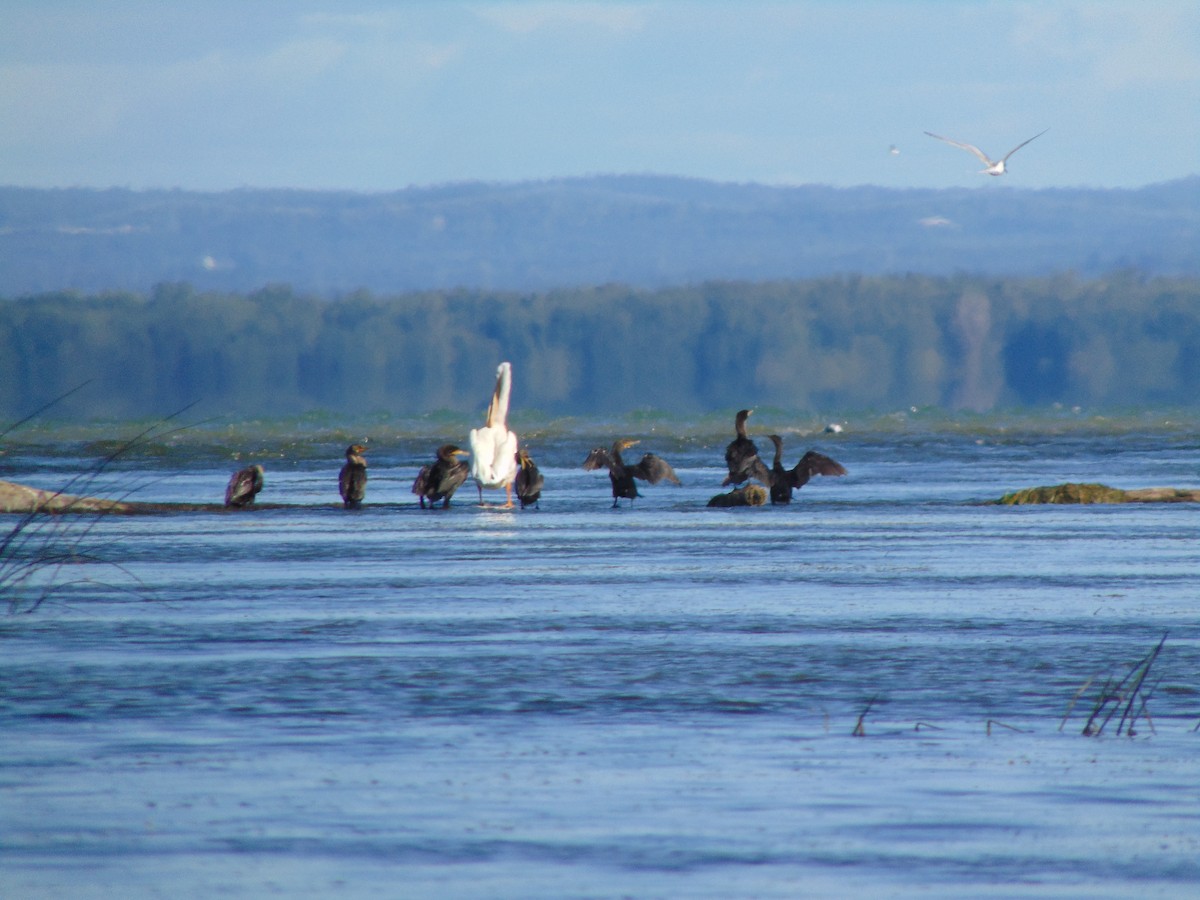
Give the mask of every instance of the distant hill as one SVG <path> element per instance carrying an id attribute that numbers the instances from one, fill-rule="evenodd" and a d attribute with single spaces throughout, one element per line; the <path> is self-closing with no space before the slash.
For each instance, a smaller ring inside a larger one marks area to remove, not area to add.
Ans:
<path id="1" fill-rule="evenodd" d="M 0 188 L 0 297 L 52 291 L 146 290 L 161 282 L 188 282 L 198 290 L 247 291 L 278 283 L 330 296 L 362 288 L 379 292 L 457 288 L 523 291 L 614 282 L 648 288 L 726 279 L 754 280 L 808 278 L 850 273 L 1025 276 L 1071 271 L 1088 277 L 1125 269 L 1167 276 L 1200 275 L 1200 176 L 1133 190 L 1083 189 L 1027 190 L 987 181 L 972 189 L 928 190 L 727 184 L 668 177 L 611 176 L 509 184 L 467 183 L 372 194 L 254 189 L 220 192 Z"/>

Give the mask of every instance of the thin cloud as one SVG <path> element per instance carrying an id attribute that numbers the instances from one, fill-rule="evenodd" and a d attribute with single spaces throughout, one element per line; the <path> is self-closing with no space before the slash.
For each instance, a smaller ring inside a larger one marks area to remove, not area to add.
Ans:
<path id="1" fill-rule="evenodd" d="M 477 15 L 503 30 L 514 34 L 528 34 L 539 31 L 567 27 L 579 27 L 602 30 L 617 34 L 638 33 L 645 25 L 645 16 L 642 8 L 630 5 L 598 3 L 516 3 L 481 6 L 477 8 Z"/>

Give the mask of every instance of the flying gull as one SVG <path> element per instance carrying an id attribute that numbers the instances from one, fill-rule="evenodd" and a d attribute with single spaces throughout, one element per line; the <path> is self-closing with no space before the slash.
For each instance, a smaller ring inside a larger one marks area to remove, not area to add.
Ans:
<path id="1" fill-rule="evenodd" d="M 1047 129 L 1016 146 L 998 161 L 993 161 L 982 151 L 974 145 L 954 140 L 926 131 L 925 134 L 970 152 L 983 162 L 986 167 L 979 172 L 995 176 L 1003 175 L 1006 171 L 1006 162 L 1015 152 L 1046 132 Z"/>

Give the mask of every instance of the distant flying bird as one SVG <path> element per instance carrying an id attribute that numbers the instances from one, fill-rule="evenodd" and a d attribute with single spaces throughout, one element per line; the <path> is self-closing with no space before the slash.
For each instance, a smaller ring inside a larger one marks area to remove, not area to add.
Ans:
<path id="1" fill-rule="evenodd" d="M 507 428 L 506 422 L 511 392 L 511 363 L 502 361 L 497 370 L 497 378 L 484 427 L 469 431 L 469 443 L 471 455 L 470 475 L 476 481 L 481 504 L 483 499 L 482 488 L 504 488 L 506 493 L 506 508 L 512 508 L 512 484 L 517 472 L 516 454 L 518 447 L 518 437 Z"/>
<path id="2" fill-rule="evenodd" d="M 367 449 L 364 445 L 352 444 L 345 451 L 346 462 L 339 473 L 339 491 L 343 499 L 345 509 L 359 508 L 365 495 L 367 479 L 367 464 L 365 459 L 362 455 Z"/>
<path id="3" fill-rule="evenodd" d="M 1015 152 L 1050 129 L 1046 129 L 1042 132 L 1016 146 L 998 161 L 994 161 L 976 146 L 948 138 L 926 131 L 927 135 L 970 152 L 976 156 L 986 167 L 979 172 L 995 176 L 1003 175 L 1006 171 L 1006 162 Z"/>
<path id="4" fill-rule="evenodd" d="M 889 154 L 894 156 L 896 155 L 900 155 L 900 151 L 897 146 L 893 144 L 889 148 Z"/>
<path id="5" fill-rule="evenodd" d="M 225 506 L 230 507 L 240 508 L 254 503 L 257 494 L 263 489 L 264 481 L 264 468 L 260 465 L 252 465 L 233 474 L 229 480 L 225 496 Z"/>

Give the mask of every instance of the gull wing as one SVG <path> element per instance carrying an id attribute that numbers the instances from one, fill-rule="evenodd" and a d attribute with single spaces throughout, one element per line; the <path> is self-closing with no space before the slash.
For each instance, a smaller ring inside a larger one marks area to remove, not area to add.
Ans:
<path id="1" fill-rule="evenodd" d="M 975 146 L 967 143 L 958 141 L 926 131 L 927 135 L 972 153 L 982 162 L 987 166 L 992 166 L 996 163 L 987 157 L 985 153 Z M 1009 155 L 1017 149 L 1011 150 Z"/>
<path id="2" fill-rule="evenodd" d="M 1018 150 L 1035 139 L 1048 131 L 1049 129 L 1043 131 L 1018 145 L 1011 150 L 1004 156 L 1002 161 L 1005 161 Z"/>

